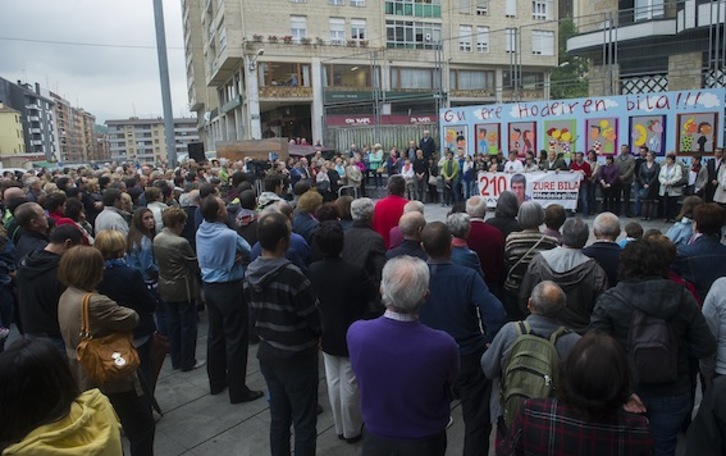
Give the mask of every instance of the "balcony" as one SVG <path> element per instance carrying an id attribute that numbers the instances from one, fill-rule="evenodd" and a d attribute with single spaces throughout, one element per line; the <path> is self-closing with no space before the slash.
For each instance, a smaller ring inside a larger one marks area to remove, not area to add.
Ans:
<path id="1" fill-rule="evenodd" d="M 38 116 L 32 116 L 32 115 L 28 117 L 29 121 L 38 122 L 40 121 L 40 117 Z"/>
<path id="2" fill-rule="evenodd" d="M 495 98 L 496 96 L 494 89 L 482 89 L 480 90 L 452 90 L 448 93 L 450 98 Z"/>
<path id="3" fill-rule="evenodd" d="M 513 100 L 518 99 L 522 101 L 526 100 L 537 101 L 542 100 L 544 96 L 544 89 L 522 89 L 515 93 L 515 91 L 508 89 L 502 91 L 502 96 L 503 100 Z"/>
<path id="4" fill-rule="evenodd" d="M 240 95 L 233 97 L 230 101 L 226 102 L 221 108 L 222 112 L 226 113 L 242 105 L 243 97 Z"/>
<path id="5" fill-rule="evenodd" d="M 30 141 L 30 144 L 33 146 L 41 146 L 43 145 L 43 141 L 38 139 L 34 139 Z"/>
<path id="6" fill-rule="evenodd" d="M 612 28 L 612 35 L 607 23 L 603 23 L 600 30 L 580 34 L 567 40 L 567 51 L 576 53 L 580 52 L 596 50 L 602 48 L 604 40 L 607 40 L 606 36 L 611 36 L 611 39 L 620 43 L 634 40 L 645 39 L 651 39 L 672 36 L 676 34 L 676 19 L 662 19 L 633 23 L 628 25 Z"/>
<path id="7" fill-rule="evenodd" d="M 30 133 L 35 134 L 41 134 L 42 132 L 43 131 L 39 128 L 30 128 Z"/>
<path id="8" fill-rule="evenodd" d="M 313 94 L 313 90 L 312 87 L 308 87 L 276 86 L 265 86 L 259 88 L 259 94 L 260 98 L 312 98 Z"/>

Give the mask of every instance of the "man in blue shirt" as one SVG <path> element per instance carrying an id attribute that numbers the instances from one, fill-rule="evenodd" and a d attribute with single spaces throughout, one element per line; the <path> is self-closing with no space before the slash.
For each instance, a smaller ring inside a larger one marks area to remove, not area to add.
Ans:
<path id="1" fill-rule="evenodd" d="M 428 265 L 430 270 L 429 297 L 420 310 L 419 317 L 422 323 L 432 328 L 445 331 L 455 339 L 459 347 L 460 370 L 453 389 L 461 400 L 465 430 L 463 455 L 467 456 L 481 454 L 482 450 L 489 448 L 489 438 L 491 427 L 488 403 L 491 391 L 491 381 L 485 378 L 480 366 L 480 360 L 487 347 L 506 320 L 506 313 L 502 304 L 488 289 L 481 275 L 471 268 L 453 264 L 451 260 L 451 248 L 452 234 L 443 222 L 433 222 L 426 225 L 422 233 L 423 248 L 429 257 Z"/>
<path id="2" fill-rule="evenodd" d="M 250 247 L 247 241 L 226 225 L 227 213 L 226 204 L 216 195 L 210 195 L 202 200 L 200 207 L 204 220 L 197 231 L 196 237 L 198 261 L 200 266 L 209 319 L 207 366 L 211 394 L 219 394 L 228 386 L 231 404 L 248 402 L 262 397 L 263 393 L 259 391 L 251 391 L 246 385 L 246 371 L 248 352 L 249 328 L 249 311 L 243 296 L 243 286 L 244 268 L 242 262 L 243 255 L 249 255 Z"/>

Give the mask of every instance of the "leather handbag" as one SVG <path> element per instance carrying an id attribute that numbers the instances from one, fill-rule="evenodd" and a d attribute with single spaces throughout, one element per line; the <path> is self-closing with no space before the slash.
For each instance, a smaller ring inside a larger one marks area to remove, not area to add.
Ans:
<path id="1" fill-rule="evenodd" d="M 81 340 L 77 347 L 77 360 L 91 380 L 101 385 L 118 381 L 129 377 L 134 374 L 140 363 L 139 355 L 133 345 L 133 337 L 131 333 L 116 332 L 107 336 L 94 338 L 92 334 L 89 322 L 89 304 L 93 293 L 88 293 L 83 296 L 81 315 Z"/>

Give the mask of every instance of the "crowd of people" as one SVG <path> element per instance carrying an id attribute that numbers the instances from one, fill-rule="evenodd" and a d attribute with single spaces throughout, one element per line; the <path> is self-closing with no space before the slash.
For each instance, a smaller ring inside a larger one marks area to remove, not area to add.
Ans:
<path id="1" fill-rule="evenodd" d="M 291 159 L 286 165 L 293 185 L 301 179 L 313 179 L 318 189 L 333 200 L 340 189 L 354 189 L 366 197 L 366 187 L 371 182 L 376 190 L 383 184 L 382 175 L 400 174 L 406 181 L 406 197 L 424 202 L 451 205 L 478 194 L 477 175 L 481 172 L 503 172 L 515 175 L 511 185 L 528 173 L 539 172 L 575 172 L 581 175 L 577 211 L 586 216 L 605 211 L 628 217 L 641 217 L 647 221 L 662 217 L 667 222 L 675 222 L 680 197 L 694 195 L 726 205 L 726 172 L 721 172 L 722 148 L 715 148 L 713 160 L 706 160 L 699 154 L 691 155 L 688 165 L 671 151 L 659 162 L 654 152 L 644 145 L 634 154 L 627 145 L 622 145 L 619 154 L 599 157 L 595 151 L 575 152 L 569 162 L 553 150 L 541 150 L 537 157 L 532 151 L 521 157 L 515 152 L 492 154 L 477 153 L 468 156 L 463 149 L 452 150 L 447 147 L 439 155 L 428 131 L 417 145 L 414 140 L 409 142 L 408 148 L 400 150 L 394 145 L 386 155 L 381 144 L 365 145 L 361 150 L 354 144 L 345 152 L 328 161 L 318 152 L 311 161 Z"/>
<path id="2" fill-rule="evenodd" d="M 118 416 L 134 456 L 153 454 L 155 428 L 153 395 L 167 342 L 171 369 L 187 372 L 206 366 L 210 395 L 226 393 L 231 404 L 256 401 L 265 395 L 246 386 L 249 344 L 255 344 L 270 407 L 270 446 L 272 455 L 312 455 L 316 452 L 320 352 L 336 434 L 347 445 L 363 440 L 363 454 L 444 455 L 452 401 L 460 400 L 464 424 L 464 455 L 488 454 L 493 426 L 498 454 L 674 454 L 679 431 L 688 428 L 688 454 L 717 454 L 726 450 L 726 430 L 719 406 L 726 384 L 718 379 L 726 373 L 726 325 L 726 246 L 720 242 L 726 211 L 720 204 L 721 155 L 706 163 L 683 187 L 693 188 L 666 234 L 630 222 L 621 241 L 620 203 L 630 201 L 630 183 L 635 182 L 636 211 L 654 215 L 650 193 L 659 175 L 665 211 L 679 209 L 672 200 L 680 167 L 672 156 L 661 169 L 646 149 L 638 163 L 626 150 L 595 171 L 579 153 L 569 168 L 584 170 L 583 208 L 592 208 L 589 182 L 602 186 L 608 210 L 595 217 L 589 246 L 590 229 L 581 217 L 569 217 L 562 206 L 519 201 L 514 193 L 504 191 L 491 218 L 484 198 L 466 190 L 466 172 L 485 158 L 465 158 L 462 169 L 450 152 L 439 167 L 432 139 L 426 134 L 420 143 L 383 161 L 380 147 L 327 160 L 319 155 L 293 163 L 277 162 L 262 173 L 253 161 L 198 163 L 189 160 L 176 169 L 125 165 L 4 176 L 0 183 L 4 211 L 0 242 L 0 350 L 13 327 L 23 336 L 0 355 L 0 449 L 3 454 L 39 454 L 55 445 L 77 445 L 78 454 L 120 454 L 120 437 L 113 424 Z M 137 372 L 114 382 L 97 384 L 77 359 L 83 326 L 95 337 L 130 332 L 141 363 Z M 432 203 L 429 177 L 440 175 L 451 210 L 444 221 L 426 221 L 424 200 Z M 387 192 L 378 202 L 362 195 L 338 194 L 336 186 L 351 183 L 362 192 L 366 174 Z M 208 329 L 205 359 L 196 350 L 199 312 L 206 312 Z M 502 165 L 502 172 L 526 172 L 536 166 L 532 156 L 524 166 L 514 155 Z M 537 169 L 564 170 L 568 165 L 555 156 L 542 157 Z M 698 379 L 705 393 L 700 413 L 690 422 Z M 92 415 L 82 437 L 76 423 L 84 413 Z M 82 306 L 88 305 L 88 322 L 82 319 Z"/>

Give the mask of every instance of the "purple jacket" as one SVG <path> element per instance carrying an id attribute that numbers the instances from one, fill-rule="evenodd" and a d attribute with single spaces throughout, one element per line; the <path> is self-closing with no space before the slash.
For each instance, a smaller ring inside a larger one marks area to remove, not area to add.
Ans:
<path id="1" fill-rule="evenodd" d="M 608 184 L 614 185 L 618 182 L 619 171 L 617 166 L 613 165 L 607 166 L 608 165 L 601 167 L 601 178 Z"/>

